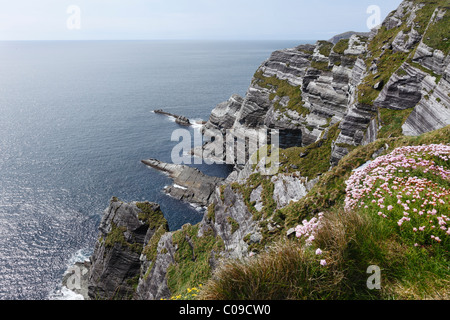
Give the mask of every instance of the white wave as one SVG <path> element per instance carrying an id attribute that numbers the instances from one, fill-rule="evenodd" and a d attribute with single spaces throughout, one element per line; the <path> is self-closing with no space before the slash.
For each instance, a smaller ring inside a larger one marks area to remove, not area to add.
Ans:
<path id="1" fill-rule="evenodd" d="M 198 204 L 188 202 L 188 204 L 192 207 L 198 212 L 202 212 L 206 210 L 206 207 Z"/>
<path id="2" fill-rule="evenodd" d="M 173 187 L 184 190 L 187 190 L 187 187 L 185 187 L 175 184 L 173 184 Z"/>
<path id="3" fill-rule="evenodd" d="M 90 250 L 86 249 L 81 249 L 77 251 L 69 258 L 69 259 L 67 263 L 67 269 L 66 274 L 70 268 L 72 268 L 75 263 L 89 261 L 89 259 L 92 254 L 92 253 Z"/>
<path id="4" fill-rule="evenodd" d="M 84 300 L 84 297 L 82 295 L 78 294 L 64 286 L 59 285 L 48 294 L 48 300 Z M 78 262 L 83 262 L 88 261 L 92 253 L 89 249 L 80 249 L 73 254 L 69 259 L 66 265 L 66 270 L 64 274 L 65 275 L 71 271 L 74 265 Z"/>
<path id="5" fill-rule="evenodd" d="M 64 286 L 59 289 L 57 289 L 50 293 L 48 297 L 49 300 L 84 300 L 83 296 L 74 292 L 67 288 L 67 287 Z"/>
<path id="6" fill-rule="evenodd" d="M 203 123 L 203 119 L 192 119 L 191 121 L 190 119 L 191 125 L 194 129 L 199 129 L 203 128 L 204 124 Z"/>

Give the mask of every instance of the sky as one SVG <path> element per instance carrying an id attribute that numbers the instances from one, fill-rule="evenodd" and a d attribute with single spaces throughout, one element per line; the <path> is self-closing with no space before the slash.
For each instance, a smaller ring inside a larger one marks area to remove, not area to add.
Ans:
<path id="1" fill-rule="evenodd" d="M 402 0 L 0 0 L 0 40 L 139 40 L 143 39 L 156 40 L 170 39 L 187 40 L 326 40 L 337 34 L 348 31 L 369 31 L 369 26 L 384 19 L 388 13 L 397 8 Z M 373 6 L 378 9 L 373 12 Z"/>

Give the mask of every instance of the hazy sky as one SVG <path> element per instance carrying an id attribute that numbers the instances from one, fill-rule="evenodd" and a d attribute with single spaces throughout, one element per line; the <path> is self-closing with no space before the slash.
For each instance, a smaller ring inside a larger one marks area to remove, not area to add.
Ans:
<path id="1" fill-rule="evenodd" d="M 347 31 L 368 31 L 367 21 L 371 15 L 367 13 L 368 6 L 375 5 L 380 8 L 382 20 L 402 2 L 400 0 L 243 0 L 25 0 L 0 0 L 0 40 L 48 40 L 111 39 L 212 39 L 220 40 L 239 39 L 245 40 L 254 39 L 312 40 L 327 39 L 336 34 Z M 74 11 L 67 12 L 72 4 L 81 11 L 79 15 Z"/>

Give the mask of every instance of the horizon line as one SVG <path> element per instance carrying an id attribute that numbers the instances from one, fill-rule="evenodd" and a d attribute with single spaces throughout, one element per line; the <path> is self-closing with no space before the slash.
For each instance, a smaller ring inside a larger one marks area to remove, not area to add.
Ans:
<path id="1" fill-rule="evenodd" d="M 167 38 L 169 39 L 0 39 L 0 42 L 45 42 L 43 41 L 50 42 L 70 42 L 93 41 L 204 41 L 217 42 L 238 41 L 242 42 L 249 41 L 309 41 L 320 41 L 320 39 L 194 39 L 196 38 L 188 39 L 173 39 Z"/>

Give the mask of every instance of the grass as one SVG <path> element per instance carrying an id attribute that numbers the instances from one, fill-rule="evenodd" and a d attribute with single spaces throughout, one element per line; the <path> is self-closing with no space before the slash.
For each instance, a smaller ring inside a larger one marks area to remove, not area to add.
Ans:
<path id="1" fill-rule="evenodd" d="M 403 63 L 407 60 L 408 54 L 403 52 L 397 52 L 395 53 L 391 50 L 387 50 L 385 54 L 380 57 L 377 64 L 378 72 L 375 74 L 370 73 L 362 82 L 358 87 L 358 101 L 363 104 L 368 105 L 373 105 L 373 103 L 378 96 L 382 88 L 375 89 L 374 85 L 380 82 L 384 85 L 388 82 L 392 75 L 400 68 Z M 369 61 L 366 61 L 366 64 L 370 65 Z"/>
<path id="2" fill-rule="evenodd" d="M 136 203 L 136 205 L 141 211 L 138 216 L 139 220 L 140 220 L 148 224 L 150 229 L 155 229 L 160 227 L 158 226 L 164 225 L 168 230 L 168 225 L 167 221 L 164 216 L 164 215 L 159 207 L 155 210 L 155 206 L 148 202 L 138 202 L 140 203 Z"/>
<path id="3" fill-rule="evenodd" d="M 424 38 L 423 42 L 430 47 L 436 49 L 440 50 L 445 54 L 443 55 L 448 55 L 450 50 L 450 40 L 449 42 L 450 34 L 450 6 L 447 1 L 445 7 L 443 4 L 440 8 L 445 8 L 445 14 L 443 18 L 439 21 L 430 23 L 426 32 Z M 444 41 L 445 37 L 448 40 Z"/>
<path id="4" fill-rule="evenodd" d="M 382 50 L 383 46 L 392 42 L 396 36 L 401 31 L 408 32 L 408 28 L 404 22 L 401 26 L 387 30 L 386 26 L 382 26 L 373 40 L 369 43 L 368 48 L 369 54 L 366 59 L 366 65 L 371 66 L 373 60 L 378 59 L 377 63 L 378 72 L 374 76 L 371 72 L 358 87 L 358 101 L 363 104 L 369 105 L 373 105 L 373 101 L 378 97 L 381 88 L 377 89 L 373 88 L 376 83 L 381 81 L 384 85 L 388 82 L 393 73 L 397 71 L 404 62 L 408 61 L 414 66 L 436 77 L 438 83 L 441 77 L 432 73 L 418 64 L 411 63 L 411 59 L 417 46 L 412 50 L 412 54 L 401 52 L 394 52 L 390 49 Z M 443 19 L 435 23 L 429 23 L 434 11 L 437 7 L 442 7 L 449 8 L 448 3 L 442 0 L 426 1 L 427 4 L 421 9 L 416 12 L 416 17 L 414 20 L 415 29 L 423 35 L 423 42 L 433 48 L 442 50 L 445 54 L 449 53 L 450 41 L 443 41 L 444 38 L 448 38 L 450 34 L 449 27 L 449 12 L 448 9 Z M 406 21 L 407 16 L 402 19 Z"/>
<path id="5" fill-rule="evenodd" d="M 154 230 L 159 229 L 168 230 L 168 223 L 159 207 L 155 210 L 155 206 L 148 202 L 142 202 L 140 203 L 136 203 L 136 205 L 141 211 L 138 215 L 138 219 L 144 223 L 147 224 L 149 229 Z M 136 253 L 141 254 L 143 250 L 142 244 L 126 241 L 124 234 L 128 228 L 119 226 L 112 222 L 112 226 L 111 230 L 108 234 L 104 240 L 105 247 L 111 248 L 118 244 L 119 244 L 123 247 L 127 248 Z M 113 198 L 115 202 L 120 201 L 116 198 Z"/>
<path id="6" fill-rule="evenodd" d="M 123 226 L 124 227 L 120 227 L 116 225 L 116 224 L 112 222 L 111 225 L 111 230 L 108 234 L 104 240 L 105 247 L 107 248 L 111 248 L 115 246 L 116 244 L 120 244 L 123 248 L 127 248 L 132 251 L 139 254 L 142 252 L 142 244 L 135 243 L 131 243 L 126 240 L 124 234 L 127 230 L 127 228 Z"/>
<path id="7" fill-rule="evenodd" d="M 428 256 L 422 252 L 408 249 L 400 242 L 390 226 L 382 224 L 380 220 L 369 215 L 356 212 L 345 212 L 341 210 L 335 210 L 327 213 L 321 228 L 312 247 L 305 247 L 299 239 L 282 241 L 274 245 L 267 251 L 255 257 L 244 260 L 231 260 L 221 265 L 212 278 L 204 286 L 199 299 L 212 300 L 322 300 L 328 299 L 339 300 L 357 299 L 408 298 L 410 297 L 396 288 L 416 289 L 410 283 L 426 286 L 435 283 L 428 290 L 437 289 L 448 292 L 445 286 L 448 282 L 448 271 L 443 270 L 440 260 L 441 275 L 430 274 L 437 264 L 433 259 L 423 261 Z M 368 278 L 367 269 L 373 265 L 379 266 L 382 271 L 382 290 L 369 290 L 366 283 Z M 314 251 L 320 247 L 324 253 L 318 257 Z M 319 264 L 322 258 L 327 261 L 326 267 Z M 421 295 L 426 293 L 422 290 Z"/>
<path id="8" fill-rule="evenodd" d="M 280 160 L 281 164 L 280 168 L 280 172 L 297 172 L 302 176 L 311 179 L 316 178 L 318 174 L 328 171 L 330 167 L 330 161 L 332 149 L 332 144 L 336 139 L 340 132 L 338 128 L 339 122 L 330 127 L 327 135 L 325 139 L 322 139 L 306 147 L 296 147 L 285 149 L 280 151 Z M 303 157 L 299 156 L 303 153 Z"/>
<path id="9" fill-rule="evenodd" d="M 449 14 L 450 7 L 447 0 L 429 0 L 425 1 L 421 0 L 416 0 L 417 3 L 424 3 L 426 4 L 422 9 L 417 11 L 414 23 L 420 25 L 416 29 L 420 34 L 424 35 L 423 42 L 430 47 L 443 51 L 446 56 L 449 52 L 450 45 L 449 41 L 443 41 L 444 38 L 449 38 L 450 31 Z M 432 16 L 437 8 L 446 10 L 446 12 L 443 19 L 437 22 L 430 22 Z"/>
<path id="10" fill-rule="evenodd" d="M 312 62 L 311 60 L 311 67 L 316 69 L 319 70 L 326 72 L 331 70 L 329 66 L 329 65 L 328 61 L 317 61 L 313 60 Z"/>
<path id="11" fill-rule="evenodd" d="M 258 221 L 262 218 L 268 219 L 273 213 L 276 207 L 276 203 L 273 199 L 274 185 L 270 180 L 271 176 L 264 176 L 259 173 L 254 173 L 248 178 L 244 184 L 235 183 L 231 184 L 231 188 L 241 194 L 249 212 L 253 214 L 254 220 Z M 261 212 L 258 212 L 250 200 L 251 193 L 260 186 L 262 187 L 261 198 L 262 204 L 263 204 Z"/>
<path id="12" fill-rule="evenodd" d="M 440 81 L 442 77 L 442 75 L 437 74 L 431 70 L 425 67 L 418 63 L 413 61 L 410 59 L 409 58 L 407 62 L 412 66 L 426 73 L 435 78 L 435 82 L 437 85 Z"/>
<path id="13" fill-rule="evenodd" d="M 344 51 L 348 49 L 349 47 L 349 39 L 342 39 L 333 47 L 333 51 L 336 53 L 340 54 L 344 54 Z"/>
<path id="14" fill-rule="evenodd" d="M 173 296 L 184 294 L 189 289 L 207 281 L 211 275 L 211 270 L 210 259 L 218 252 L 223 251 L 223 240 L 213 235 L 211 229 L 201 237 L 198 236 L 199 226 L 198 224 L 194 226 L 188 224 L 183 226 L 181 230 L 174 232 L 172 239 L 174 245 L 177 249 L 175 255 L 175 262 L 168 267 L 167 276 L 167 282 Z"/>
<path id="15" fill-rule="evenodd" d="M 313 260 L 313 253 L 307 250 L 303 250 L 298 245 L 291 243 L 277 244 L 269 251 L 263 253 L 256 258 L 243 261 L 233 260 L 223 263 L 215 273 L 213 278 L 204 285 L 199 298 L 205 300 L 267 300 L 324 298 L 322 292 L 332 292 L 340 287 L 334 285 L 332 274 Z"/>
<path id="16" fill-rule="evenodd" d="M 231 234 L 233 234 L 238 230 L 240 226 L 238 222 L 236 220 L 229 216 L 228 218 L 227 216 L 227 221 L 231 226 Z"/>
<path id="17" fill-rule="evenodd" d="M 384 138 L 399 137 L 403 135 L 402 127 L 414 109 L 414 108 L 407 109 L 403 110 L 395 110 L 384 108 L 379 108 L 380 119 L 380 123 L 382 126 L 378 133 L 378 138 Z"/>
<path id="18" fill-rule="evenodd" d="M 360 146 L 352 151 L 341 160 L 338 165 L 334 167 L 329 171 L 323 174 L 320 180 L 306 196 L 296 203 L 292 203 L 281 210 L 285 220 L 285 230 L 290 228 L 301 222 L 304 218 L 321 211 L 325 211 L 343 202 L 345 197 L 345 182 L 350 176 L 353 170 L 359 167 L 368 161 L 372 160 L 372 156 L 375 152 L 388 145 L 390 150 L 402 146 L 441 143 L 450 143 L 450 126 L 415 137 L 408 137 L 404 136 L 379 139 L 372 143 L 365 146 Z"/>
<path id="19" fill-rule="evenodd" d="M 146 256 L 147 260 L 152 262 L 153 263 L 155 262 L 157 255 L 158 251 L 157 253 L 158 244 L 162 236 L 167 232 L 168 232 L 168 228 L 164 225 L 161 225 L 155 232 L 154 234 L 147 245 L 146 245 L 142 251 L 142 254 Z M 148 271 L 149 272 L 152 270 L 151 266 L 149 266 Z"/>
<path id="20" fill-rule="evenodd" d="M 264 214 L 275 218 L 284 227 L 269 235 L 264 234 L 265 239 L 258 255 L 244 260 L 226 260 L 213 274 L 209 263 L 212 253 L 220 251 L 222 241 L 209 234 L 198 238 L 198 226 L 187 225 L 173 235 L 174 243 L 177 247 L 176 262 L 168 268 L 168 284 L 174 296 L 183 295 L 187 289 L 202 283 L 203 287 L 197 299 L 259 299 L 428 299 L 449 297 L 448 249 L 445 254 L 437 254 L 425 248 L 416 248 L 403 238 L 395 224 L 387 223 L 371 210 L 361 209 L 344 212 L 345 184 L 355 168 L 372 159 L 372 154 L 388 144 L 390 150 L 402 146 L 438 143 L 450 143 L 450 125 L 448 127 L 416 137 L 396 137 L 380 139 L 368 145 L 358 147 L 341 160 L 339 164 L 324 175 L 307 196 L 296 203 L 292 203 L 282 210 L 275 210 L 270 203 L 270 181 L 256 174 L 250 177 L 246 185 L 233 184 L 232 188 L 241 192 L 247 205 L 252 208 L 249 198 L 252 191 L 262 184 L 267 193 L 261 197 L 268 209 Z M 285 239 L 286 230 L 297 225 L 304 219 L 321 211 L 326 212 L 324 225 L 317 236 L 313 247 L 305 248 L 299 240 Z M 382 274 L 382 290 L 371 291 L 366 287 L 367 276 L 366 269 L 371 265 L 380 266 Z M 315 248 L 321 248 L 325 253 L 319 258 L 315 254 Z M 327 264 L 325 268 L 319 264 L 319 259 L 326 259 Z M 268 219 L 260 215 L 261 225 L 267 224 Z M 263 246 L 270 246 L 267 251 Z"/>
<path id="21" fill-rule="evenodd" d="M 262 71 L 255 72 L 254 78 L 256 82 L 260 87 L 272 90 L 272 92 L 269 97 L 272 101 L 277 97 L 282 98 L 286 96 L 289 97 L 289 101 L 286 107 L 281 105 L 278 101 L 274 103 L 275 110 L 279 110 L 281 112 L 285 112 L 287 109 L 295 111 L 301 116 L 307 116 L 310 112 L 309 108 L 304 107 L 304 103 L 302 99 L 302 92 L 300 87 L 293 86 L 289 84 L 288 80 L 279 80 L 276 76 L 268 77 L 264 77 Z"/>
<path id="22" fill-rule="evenodd" d="M 353 299 L 448 299 L 450 295 L 449 242 L 417 247 L 413 245 L 416 240 L 396 224 L 396 219 L 385 219 L 378 216 L 379 207 L 362 208 L 344 211 L 342 204 L 329 209 L 325 215 L 312 246 L 305 246 L 303 239 L 287 240 L 280 240 L 268 250 L 255 257 L 239 260 L 231 260 L 221 265 L 204 287 L 200 295 L 200 299 L 213 300 L 277 300 L 286 299 L 303 300 L 340 299 L 344 300 Z M 367 286 L 368 275 L 367 271 L 369 266 L 378 266 L 381 271 L 381 281 L 382 285 L 380 290 L 370 290 Z M 396 203 L 396 194 L 385 197 L 385 203 Z M 438 210 L 442 213 L 448 213 L 448 203 Z M 326 266 L 321 265 L 322 258 L 327 262 Z M 447 188 L 449 181 L 442 181 Z M 315 252 L 320 248 L 322 253 Z"/>
<path id="23" fill-rule="evenodd" d="M 262 230 L 264 239 L 257 251 L 258 255 L 249 259 L 227 261 L 212 275 L 208 261 L 222 241 L 209 234 L 200 239 L 197 235 L 198 226 L 188 226 L 174 235 L 174 242 L 177 246 L 176 263 L 169 268 L 168 283 L 172 293 L 180 295 L 196 284 L 207 282 L 200 294 L 200 298 L 206 299 L 406 299 L 449 298 L 450 281 L 448 251 L 439 252 L 423 247 L 414 247 L 396 225 L 380 218 L 373 208 L 358 208 L 346 213 L 343 209 L 345 195 L 345 182 L 356 168 L 372 159 L 372 155 L 386 146 L 391 150 L 400 146 L 440 143 L 450 143 L 450 126 L 439 130 L 416 137 L 402 137 L 401 127 L 412 110 L 398 110 L 380 109 L 381 128 L 378 140 L 368 145 L 356 147 L 333 168 L 329 170 L 332 144 L 339 133 L 338 125 L 329 128 L 328 135 L 311 146 L 292 148 L 280 151 L 281 172 L 298 172 L 302 176 L 312 179 L 323 173 L 319 181 L 306 197 L 278 211 L 273 200 L 273 183 L 268 179 L 257 174 L 252 175 L 246 183 L 221 187 L 221 198 L 224 202 L 224 188 L 231 188 L 236 192 L 240 192 L 248 209 L 264 231 L 270 218 L 283 227 L 269 234 Z M 408 32 L 406 25 L 388 30 L 383 26 L 368 46 L 368 53 L 364 58 L 368 67 L 377 59 L 378 74 L 369 74 L 358 88 L 358 102 L 372 106 L 382 87 L 377 90 L 372 87 L 378 82 L 387 83 L 394 72 L 405 75 L 400 66 L 407 61 L 411 63 L 411 54 L 380 49 L 392 41 L 400 31 Z M 275 77 L 264 77 L 262 71 L 255 73 L 255 83 L 271 91 L 269 99 L 289 97 L 289 103 L 286 107 L 274 101 L 275 109 L 280 111 L 293 110 L 304 116 L 311 112 L 303 105 L 301 89 Z M 313 247 L 307 248 L 297 239 L 286 240 L 284 235 L 287 230 L 321 211 L 326 211 L 326 220 Z M 431 47 L 448 52 L 448 43 L 441 41 L 448 33 L 448 14 L 438 23 L 430 24 L 423 41 Z M 414 23 L 419 24 L 418 32 L 424 34 L 436 6 L 449 6 L 445 0 L 430 0 L 425 7 L 417 12 Z M 366 285 L 367 275 L 366 270 L 369 265 L 377 265 L 382 268 L 382 291 L 369 291 Z M 332 51 L 342 54 L 348 47 L 348 40 L 344 40 L 330 49 L 326 42 L 320 43 L 319 52 L 328 57 Z M 250 194 L 261 185 L 262 190 L 263 211 L 258 212 L 250 201 Z M 325 269 L 320 265 L 314 249 L 321 248 L 328 263 Z M 328 64 L 313 61 L 311 67 L 324 71 L 328 71 Z M 214 220 L 214 206 L 208 209 L 208 219 Z M 233 229 L 233 219 L 228 221 Z M 270 249 L 263 249 L 271 244 Z"/>
<path id="24" fill-rule="evenodd" d="M 333 43 L 326 41 L 318 41 L 319 49 L 319 53 L 324 56 L 328 57 L 330 55 L 332 47 L 333 47 Z"/>

